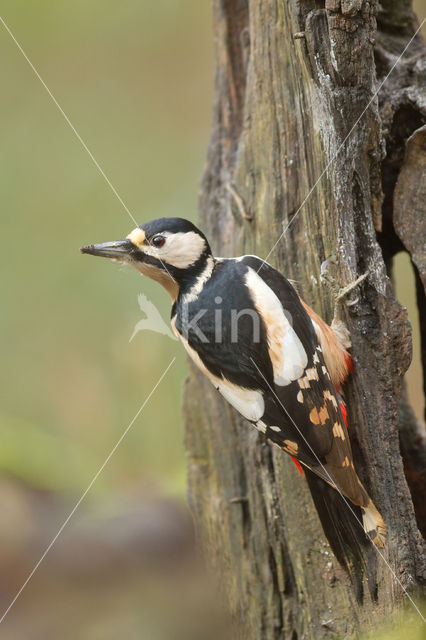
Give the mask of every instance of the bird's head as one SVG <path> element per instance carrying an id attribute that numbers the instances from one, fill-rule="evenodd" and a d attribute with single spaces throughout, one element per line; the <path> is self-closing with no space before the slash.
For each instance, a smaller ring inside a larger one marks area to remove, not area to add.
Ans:
<path id="1" fill-rule="evenodd" d="M 178 218 L 160 218 L 146 223 L 135 229 L 123 240 L 85 246 L 80 249 L 82 253 L 105 257 L 134 266 L 139 272 L 161 283 L 170 294 L 172 298 L 176 299 L 180 289 L 192 283 L 204 270 L 212 258 L 210 247 L 204 235 L 196 226 L 186 219 Z"/>

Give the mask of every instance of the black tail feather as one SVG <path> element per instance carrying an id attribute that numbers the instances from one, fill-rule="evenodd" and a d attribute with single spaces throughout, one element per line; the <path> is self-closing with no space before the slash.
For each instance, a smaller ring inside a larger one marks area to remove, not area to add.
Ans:
<path id="1" fill-rule="evenodd" d="M 326 537 L 334 554 L 341 565 L 347 572 L 353 584 L 358 602 L 363 600 L 363 575 L 367 576 L 370 594 L 374 594 L 376 589 L 375 564 L 371 559 L 376 557 L 371 543 L 364 532 L 362 522 L 362 513 L 360 508 L 341 496 L 339 492 L 311 471 L 305 468 L 307 482 Z"/>

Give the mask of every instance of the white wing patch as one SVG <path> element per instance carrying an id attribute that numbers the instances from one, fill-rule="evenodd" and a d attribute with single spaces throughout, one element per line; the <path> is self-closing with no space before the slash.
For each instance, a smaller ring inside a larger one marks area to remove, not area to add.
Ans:
<path id="1" fill-rule="evenodd" d="M 299 378 L 303 373 L 308 361 L 308 357 L 302 344 L 284 312 L 281 302 L 273 291 L 255 271 L 249 267 L 246 277 L 246 283 L 255 306 L 264 321 L 267 332 L 270 358 L 272 362 L 274 374 L 274 382 L 280 386 L 284 386 Z"/>
<path id="2" fill-rule="evenodd" d="M 171 321 L 173 331 L 181 340 L 188 354 L 196 365 L 206 376 L 226 400 L 244 417 L 249 421 L 258 422 L 263 415 L 265 408 L 263 394 L 259 391 L 255 390 L 245 389 L 234 384 L 224 378 L 220 378 L 214 375 L 206 368 L 198 354 L 189 344 L 187 340 L 176 330 L 176 316 Z"/>

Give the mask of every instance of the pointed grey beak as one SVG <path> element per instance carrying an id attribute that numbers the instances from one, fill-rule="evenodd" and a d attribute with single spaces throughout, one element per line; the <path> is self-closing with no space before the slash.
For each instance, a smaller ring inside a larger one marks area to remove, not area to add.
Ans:
<path id="1" fill-rule="evenodd" d="M 123 259 L 127 257 L 130 258 L 132 253 L 134 253 L 137 248 L 130 240 L 127 239 L 123 240 L 89 245 L 80 248 L 81 253 L 91 254 L 92 255 L 115 259 Z"/>

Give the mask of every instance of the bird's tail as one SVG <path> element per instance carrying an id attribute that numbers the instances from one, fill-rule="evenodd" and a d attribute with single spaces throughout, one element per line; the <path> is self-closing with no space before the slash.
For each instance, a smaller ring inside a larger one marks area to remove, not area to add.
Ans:
<path id="1" fill-rule="evenodd" d="M 326 537 L 334 554 L 341 565 L 347 572 L 354 586 L 358 601 L 362 601 L 363 595 L 363 576 L 366 575 L 370 592 L 374 599 L 376 596 L 376 555 L 372 542 L 382 547 L 385 533 L 385 526 L 381 517 L 371 500 L 364 508 L 355 505 L 344 497 L 335 489 L 309 469 L 305 468 L 307 482 Z"/>
<path id="2" fill-rule="evenodd" d="M 365 532 L 369 539 L 378 547 L 384 547 L 386 539 L 386 526 L 381 515 L 378 511 L 371 499 L 369 499 L 367 505 L 361 508 L 362 514 L 362 520 Z"/>

